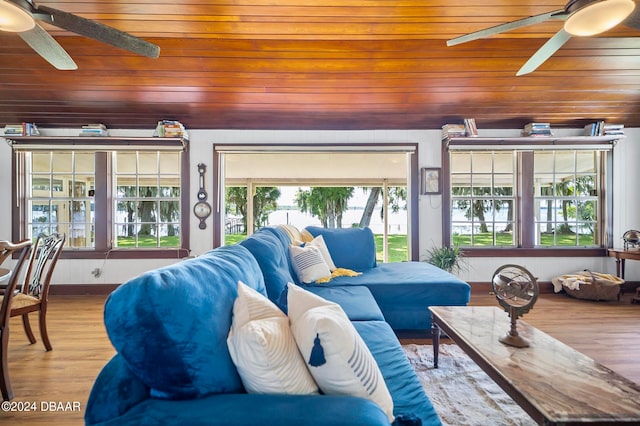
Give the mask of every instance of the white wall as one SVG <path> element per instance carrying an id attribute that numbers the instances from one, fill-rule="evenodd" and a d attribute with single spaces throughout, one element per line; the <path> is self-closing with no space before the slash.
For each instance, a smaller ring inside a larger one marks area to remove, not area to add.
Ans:
<path id="1" fill-rule="evenodd" d="M 191 200 L 195 203 L 195 195 L 198 189 L 198 175 L 196 165 L 201 162 L 207 164 L 206 185 L 210 200 L 214 193 L 213 180 L 213 143 L 263 143 L 267 144 L 336 143 L 419 143 L 419 167 L 441 167 L 441 130 L 432 130 L 309 131 L 235 130 L 190 130 Z M 640 156 L 640 148 L 635 141 L 640 140 L 640 129 L 626 129 L 627 138 L 619 143 L 614 152 L 614 236 L 621 236 L 626 229 L 640 229 L 640 195 L 635 190 L 637 163 Z M 602 272 L 615 272 L 615 261 L 609 258 L 564 258 L 560 261 L 556 258 L 468 258 L 469 271 L 461 274 L 462 279 L 473 282 L 488 282 L 495 269 L 505 263 L 517 263 L 526 267 L 542 281 L 548 281 L 554 276 L 586 268 Z M 71 260 L 64 259 L 59 262 L 53 283 L 76 284 L 121 283 L 147 270 L 175 262 L 167 259 L 97 260 Z M 420 196 L 419 201 L 420 250 L 421 254 L 430 247 L 442 244 L 442 196 Z M 11 190 L 11 148 L 6 144 L 0 143 L 0 216 L 7 219 L 0 222 L 0 238 L 11 238 L 10 206 Z M 213 247 L 213 223 L 210 216 L 205 230 L 198 229 L 198 220 L 190 213 L 190 245 L 193 255 L 199 255 Z M 109 130 L 112 136 L 151 136 L 153 130 Z M 631 280 L 640 280 L 640 262 L 628 261 L 626 279 Z M 519 136 L 519 130 L 480 130 L 480 136 Z M 41 129 L 41 134 L 77 136 L 78 129 Z M 580 134 L 581 130 L 564 130 L 555 132 L 557 136 Z M 95 268 L 102 268 L 103 274 L 96 279 L 90 272 Z M 623 246 L 620 239 L 614 246 Z"/>

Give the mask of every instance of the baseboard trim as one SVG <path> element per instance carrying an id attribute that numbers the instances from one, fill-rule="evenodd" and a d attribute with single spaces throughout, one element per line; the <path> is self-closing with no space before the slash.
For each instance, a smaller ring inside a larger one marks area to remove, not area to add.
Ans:
<path id="1" fill-rule="evenodd" d="M 470 282 L 471 289 L 472 293 L 489 293 L 493 290 L 490 282 Z M 550 294 L 554 293 L 554 287 L 552 282 L 540 281 L 538 282 L 539 290 L 539 294 Z M 640 286 L 640 282 L 636 281 L 626 281 L 621 285 L 621 289 L 623 293 L 630 293 L 634 292 L 636 288 Z"/>
<path id="2" fill-rule="evenodd" d="M 50 286 L 49 295 L 102 295 L 106 296 L 117 288 L 120 284 L 55 284 Z"/>

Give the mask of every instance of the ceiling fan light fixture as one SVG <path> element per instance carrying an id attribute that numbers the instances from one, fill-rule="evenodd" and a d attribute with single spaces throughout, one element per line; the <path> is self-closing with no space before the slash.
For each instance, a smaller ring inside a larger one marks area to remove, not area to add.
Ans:
<path id="1" fill-rule="evenodd" d="M 570 15 L 565 22 L 564 27 L 565 31 L 575 36 L 589 36 L 601 33 L 610 29 L 622 22 L 632 13 L 635 8 L 635 2 L 632 0 L 605 0 L 593 2 L 579 9 Z"/>
<path id="2" fill-rule="evenodd" d="M 0 0 L 0 30 L 12 32 L 21 32 L 29 30 L 35 26 L 35 22 L 31 15 L 21 8 L 4 0 Z"/>

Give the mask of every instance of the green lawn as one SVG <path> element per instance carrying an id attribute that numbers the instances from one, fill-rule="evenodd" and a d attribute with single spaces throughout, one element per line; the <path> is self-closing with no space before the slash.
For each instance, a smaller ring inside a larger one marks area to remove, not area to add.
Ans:
<path id="1" fill-rule="evenodd" d="M 389 247 L 388 252 L 388 262 L 400 262 L 408 260 L 407 237 L 406 234 L 394 234 L 388 236 Z M 375 240 L 377 253 L 376 257 L 378 262 L 382 262 L 383 256 L 383 234 L 375 234 Z"/>
<path id="2" fill-rule="evenodd" d="M 160 247 L 179 247 L 180 243 L 179 236 L 168 236 L 164 237 L 160 237 Z M 153 236 L 138 236 L 138 247 L 157 247 L 157 237 Z M 131 248 L 136 247 L 135 237 L 118 237 L 117 241 L 118 247 L 123 248 Z"/>
<path id="3" fill-rule="evenodd" d="M 226 234 L 225 237 L 225 245 L 232 245 L 237 243 L 245 238 L 246 238 L 246 234 Z"/>

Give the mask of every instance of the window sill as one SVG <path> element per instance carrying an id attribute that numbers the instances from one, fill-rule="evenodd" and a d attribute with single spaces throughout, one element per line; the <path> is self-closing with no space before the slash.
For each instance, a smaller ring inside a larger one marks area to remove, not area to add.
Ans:
<path id="1" fill-rule="evenodd" d="M 607 250 L 604 248 L 579 248 L 575 247 L 559 248 L 518 248 L 512 247 L 506 248 L 468 248 L 460 247 L 466 257 L 602 257 L 607 256 Z"/>
<path id="2" fill-rule="evenodd" d="M 180 249 L 115 249 L 108 251 L 100 251 L 77 249 L 69 249 L 63 250 L 60 257 L 63 259 L 145 259 L 168 259 L 172 258 L 179 259 L 189 256 L 190 249 L 182 248 Z"/>

